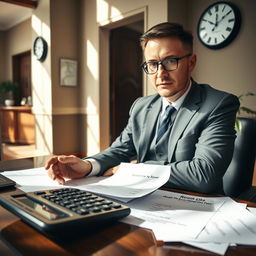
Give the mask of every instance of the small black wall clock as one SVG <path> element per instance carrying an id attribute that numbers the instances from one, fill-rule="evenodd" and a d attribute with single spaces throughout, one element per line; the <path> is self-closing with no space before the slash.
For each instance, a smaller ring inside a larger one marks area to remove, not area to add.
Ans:
<path id="1" fill-rule="evenodd" d="M 33 48 L 33 52 L 37 59 L 37 60 L 41 61 L 44 61 L 47 55 L 48 46 L 46 41 L 45 39 L 41 37 L 37 37 L 34 42 Z"/>
<path id="2" fill-rule="evenodd" d="M 197 30 L 197 34 L 202 44 L 211 49 L 220 49 L 226 46 L 232 42 L 237 35 L 239 31 L 241 23 L 241 15 L 239 10 L 237 6 L 230 2 L 219 1 L 221 2 L 216 2 L 207 7 L 205 11 L 204 11 L 199 19 Z"/>

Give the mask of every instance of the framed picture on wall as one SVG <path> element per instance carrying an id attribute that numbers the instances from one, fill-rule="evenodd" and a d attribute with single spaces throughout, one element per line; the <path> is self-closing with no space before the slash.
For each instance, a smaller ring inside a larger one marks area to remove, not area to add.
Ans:
<path id="1" fill-rule="evenodd" d="M 77 62 L 76 60 L 61 58 L 60 61 L 60 85 L 63 86 L 76 86 L 77 84 Z"/>

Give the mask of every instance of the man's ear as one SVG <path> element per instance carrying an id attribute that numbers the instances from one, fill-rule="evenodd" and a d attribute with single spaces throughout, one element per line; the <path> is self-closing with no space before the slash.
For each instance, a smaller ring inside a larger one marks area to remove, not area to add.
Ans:
<path id="1" fill-rule="evenodd" d="M 193 54 L 193 55 L 189 57 L 189 70 L 191 73 L 194 69 L 196 65 L 197 58 L 196 54 Z"/>

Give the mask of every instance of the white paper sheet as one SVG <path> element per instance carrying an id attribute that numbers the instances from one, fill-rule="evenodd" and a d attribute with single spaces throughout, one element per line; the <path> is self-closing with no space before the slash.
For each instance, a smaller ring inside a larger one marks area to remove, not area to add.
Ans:
<path id="1" fill-rule="evenodd" d="M 175 241 L 182 241 L 185 236 L 187 239 L 195 238 L 202 230 L 214 214 L 225 201 L 227 197 L 216 198 L 200 197 L 165 191 L 159 190 L 143 198 L 138 199 L 127 204 L 131 209 L 131 215 L 121 220 L 123 222 L 154 230 L 153 231 L 157 240 L 169 241 L 171 237 Z"/>
<path id="2" fill-rule="evenodd" d="M 221 255 L 225 255 L 226 252 L 229 246 L 229 243 L 210 243 L 204 242 L 206 243 L 200 242 L 182 242 L 184 243 L 201 249 L 205 250 Z"/>
<path id="3" fill-rule="evenodd" d="M 86 185 L 86 189 L 92 192 L 99 193 L 109 196 L 132 199 L 141 197 L 146 195 L 154 191 L 163 185 L 167 182 L 170 176 L 170 167 L 166 166 L 143 164 L 139 164 L 121 163 L 118 172 L 114 175 L 97 183 Z M 79 185 L 83 188 L 83 186 Z"/>
<path id="4" fill-rule="evenodd" d="M 220 242 L 225 243 L 235 244 L 252 245 L 256 245 L 256 217 L 243 207 L 239 207 L 235 205 L 233 205 L 229 202 L 227 202 L 226 206 L 229 205 L 229 207 L 224 207 L 218 212 L 213 217 L 199 236 L 198 235 L 197 241 L 203 242 L 204 241 Z"/>
<path id="5" fill-rule="evenodd" d="M 122 163 L 118 171 L 115 175 L 108 177 L 88 177 L 79 179 L 67 180 L 66 185 L 61 185 L 49 178 L 47 172 L 44 168 L 38 168 L 14 171 L 6 171 L 1 174 L 15 181 L 20 189 L 26 192 L 64 187 L 73 187 L 112 197 L 117 198 L 121 201 L 128 201 L 135 198 L 141 197 L 156 190 L 168 181 L 170 174 L 170 169 L 168 166 L 164 166 L 141 164 L 136 164 Z"/>
<path id="6" fill-rule="evenodd" d="M 247 210 L 252 213 L 252 214 L 256 216 L 256 208 L 254 207 L 247 207 Z"/>

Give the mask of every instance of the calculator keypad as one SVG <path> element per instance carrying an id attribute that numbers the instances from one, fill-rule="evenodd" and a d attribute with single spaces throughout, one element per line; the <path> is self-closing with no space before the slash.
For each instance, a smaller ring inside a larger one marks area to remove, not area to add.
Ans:
<path id="1" fill-rule="evenodd" d="M 110 200 L 101 197 L 89 192 L 77 189 L 71 188 L 66 188 L 62 189 L 50 190 L 49 193 L 39 195 L 43 198 L 74 212 L 80 215 L 86 215 L 94 213 L 101 213 L 122 208 L 122 205 Z"/>

